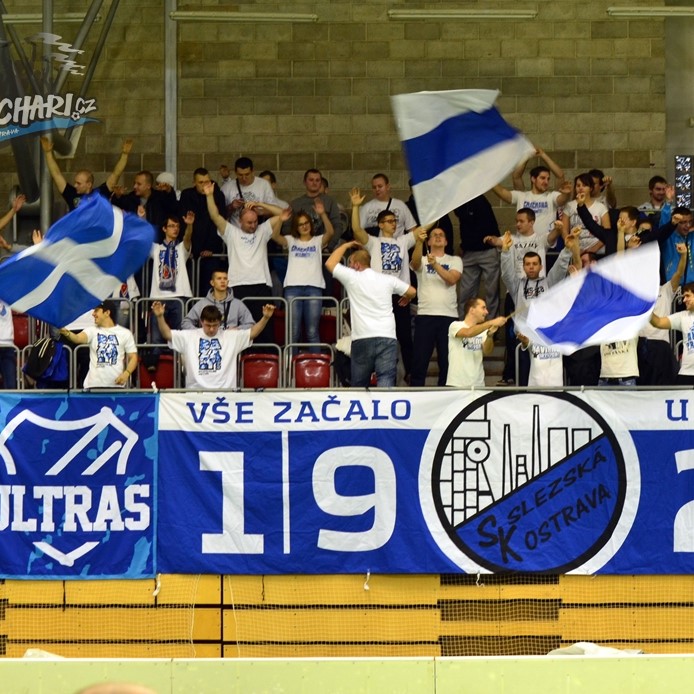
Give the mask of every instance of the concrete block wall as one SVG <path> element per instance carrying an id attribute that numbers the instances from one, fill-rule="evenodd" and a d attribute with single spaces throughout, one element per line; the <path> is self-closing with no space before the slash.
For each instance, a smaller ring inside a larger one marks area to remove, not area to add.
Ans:
<path id="1" fill-rule="evenodd" d="M 411 91 L 468 88 L 500 89 L 498 105 L 503 114 L 564 167 L 569 177 L 596 165 L 615 178 L 619 203 L 639 203 L 647 198 L 647 180 L 655 173 L 665 173 L 665 58 L 664 19 L 610 19 L 605 9 L 622 0 L 591 0 L 559 3 L 487 1 L 457 3 L 378 0 L 281 3 L 262 0 L 231 5 L 225 0 L 202 0 L 178 9 L 210 9 L 267 12 L 313 12 L 320 16 L 318 23 L 178 23 L 178 187 L 189 186 L 193 168 L 203 165 L 215 173 L 220 163 L 231 164 L 241 154 L 253 157 L 257 171 L 268 167 L 277 173 L 281 197 L 288 199 L 301 192 L 303 170 L 316 166 L 330 179 L 332 193 L 346 205 L 348 189 L 354 185 L 366 187 L 375 171 L 389 172 L 396 194 L 406 196 L 407 174 L 391 114 L 389 95 Z M 100 124 L 85 127 L 76 159 L 62 163 L 67 172 L 86 166 L 95 170 L 100 181 L 115 161 L 122 137 L 134 136 L 136 143 L 124 181 L 128 186 L 139 167 L 160 171 L 164 166 L 164 12 L 162 0 L 123 0 L 88 94 L 98 99 Z M 451 7 L 494 9 L 534 8 L 538 16 L 533 20 L 389 21 L 387 9 L 425 7 L 433 9 Z M 8 147 L 0 150 L 0 196 L 17 180 Z M 8 12 L 41 10 L 40 0 L 8 0 Z M 84 9 L 84 0 L 56 3 L 62 12 Z M 55 27 L 68 40 L 76 33 L 76 24 Z M 658 5 L 658 0 L 629 0 L 628 5 Z M 511 222 L 507 207 L 499 211 L 502 224 Z M 29 35 L 29 28 L 19 27 L 21 35 Z"/>

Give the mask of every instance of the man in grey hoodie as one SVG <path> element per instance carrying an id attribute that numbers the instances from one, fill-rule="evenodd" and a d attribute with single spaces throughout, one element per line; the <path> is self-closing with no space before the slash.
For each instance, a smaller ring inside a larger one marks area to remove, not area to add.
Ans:
<path id="1" fill-rule="evenodd" d="M 180 329 L 195 329 L 201 326 L 200 317 L 203 307 L 211 305 L 216 306 L 222 315 L 221 329 L 231 329 L 235 328 L 250 329 L 255 323 L 250 311 L 243 302 L 233 297 L 233 291 L 228 286 L 228 275 L 226 270 L 214 270 L 210 282 L 211 288 L 206 297 L 196 302 L 182 321 Z"/>

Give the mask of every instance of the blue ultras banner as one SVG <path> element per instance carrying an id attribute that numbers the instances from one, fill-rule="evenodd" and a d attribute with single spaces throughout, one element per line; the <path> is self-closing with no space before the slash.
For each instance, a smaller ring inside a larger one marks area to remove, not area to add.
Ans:
<path id="1" fill-rule="evenodd" d="M 441 572 L 664 573 L 680 574 L 694 572 L 694 434 L 690 423 L 694 406 L 687 391 L 614 391 L 605 389 L 582 392 L 359 391 L 204 394 L 163 394 L 160 399 L 158 568 L 165 573 L 437 573 Z"/>
<path id="2" fill-rule="evenodd" d="M 694 402 L 688 390 L 551 392 L 424 390 L 401 391 L 303 391 L 89 395 L 0 395 L 0 576 L 26 578 L 135 578 L 167 573 L 273 574 L 506 572 L 687 574 L 694 572 Z"/>
<path id="3" fill-rule="evenodd" d="M 0 576 L 11 577 L 65 579 L 72 578 L 139 578 L 152 576 L 156 573 L 155 514 L 157 445 L 156 431 L 157 397 L 152 395 L 121 395 L 110 397 L 91 395 L 2 395 L 0 403 Z"/>

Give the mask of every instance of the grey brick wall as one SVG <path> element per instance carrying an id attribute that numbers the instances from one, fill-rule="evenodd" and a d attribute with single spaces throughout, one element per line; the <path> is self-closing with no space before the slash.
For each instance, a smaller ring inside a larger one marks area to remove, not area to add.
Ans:
<path id="1" fill-rule="evenodd" d="M 552 155 L 570 176 L 597 165 L 615 178 L 619 202 L 630 203 L 645 200 L 648 177 L 665 171 L 665 68 L 663 19 L 610 19 L 605 9 L 620 0 L 551 3 L 519 2 L 414 3 L 390 0 L 283 3 L 259 1 L 233 5 L 243 11 L 316 12 L 321 20 L 314 24 L 178 23 L 179 81 L 178 184 L 187 187 L 194 167 L 203 165 L 213 170 L 242 154 L 253 157 L 257 168 L 274 169 L 285 200 L 300 192 L 303 170 L 317 165 L 330 180 L 333 193 L 344 203 L 351 185 L 368 187 L 371 175 L 380 169 L 389 173 L 397 193 L 404 196 L 407 177 L 390 109 L 389 95 L 410 91 L 465 88 L 500 89 L 499 107 L 506 118 Z M 123 0 L 89 93 L 98 99 L 100 124 L 85 127 L 75 161 L 62 163 L 68 173 L 83 166 L 92 167 L 100 179 L 113 164 L 122 138 L 133 135 L 136 145 L 124 180 L 128 186 L 139 167 L 160 171 L 164 164 L 164 13 L 162 0 Z M 423 6 L 434 9 L 455 6 L 490 8 L 536 7 L 539 15 L 532 21 L 391 21 L 387 9 Z M 14 162 L 7 147 L 0 150 L 0 194 L 16 182 Z M 41 2 L 8 0 L 8 12 L 40 10 Z M 202 0 L 180 9 L 230 9 L 226 1 Z M 84 0 L 55 3 L 61 11 L 85 8 Z M 75 24 L 55 27 L 69 41 L 76 31 Z M 654 5 L 656 0 L 630 0 L 628 4 Z M 40 28 L 17 27 L 22 36 Z M 511 221 L 507 211 L 501 211 L 502 224 Z"/>

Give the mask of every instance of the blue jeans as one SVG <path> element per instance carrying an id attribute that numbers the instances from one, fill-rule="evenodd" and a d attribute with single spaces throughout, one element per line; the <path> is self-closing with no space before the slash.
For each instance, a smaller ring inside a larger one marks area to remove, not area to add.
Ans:
<path id="1" fill-rule="evenodd" d="M 372 372 L 376 373 L 378 387 L 394 387 L 396 383 L 397 371 L 397 354 L 398 344 L 396 339 L 381 337 L 373 337 L 353 341 L 351 347 L 351 387 L 365 387 L 369 386 Z"/>
<path id="2" fill-rule="evenodd" d="M 322 305 L 322 289 L 314 286 L 292 286 L 284 288 L 284 295 L 289 305 L 290 323 L 290 339 L 293 344 L 303 342 L 315 344 L 320 342 L 319 327 Z M 306 300 L 300 297 L 317 297 L 318 300 Z M 304 330 L 304 340 L 302 340 L 302 323 Z M 292 298 L 300 298 L 292 303 Z"/>

